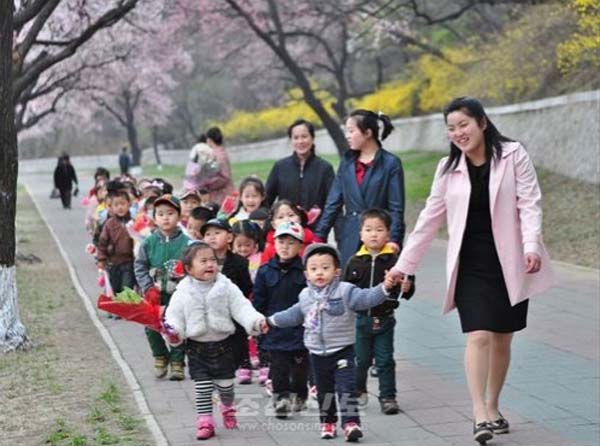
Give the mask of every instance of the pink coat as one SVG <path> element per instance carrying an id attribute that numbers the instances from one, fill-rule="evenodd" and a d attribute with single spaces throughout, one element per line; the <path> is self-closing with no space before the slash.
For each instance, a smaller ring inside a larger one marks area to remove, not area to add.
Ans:
<path id="1" fill-rule="evenodd" d="M 493 158 L 490 171 L 490 208 L 493 234 L 510 301 L 513 306 L 524 300 L 549 288 L 555 283 L 550 259 L 542 241 L 542 223 L 541 194 L 533 164 L 523 146 L 517 142 L 504 143 L 501 159 Z M 447 278 L 447 291 L 443 309 L 444 314 L 455 308 L 454 297 L 462 239 L 466 224 L 471 187 L 465 158 L 462 154 L 456 169 L 441 174 L 448 157 L 439 162 L 428 199 L 394 269 L 407 274 L 414 274 L 426 251 L 445 219 L 449 235 L 446 270 Z M 537 253 L 541 258 L 541 270 L 531 275 L 525 272 L 524 254 L 530 252 Z"/>
<path id="2" fill-rule="evenodd" d="M 225 148 L 221 146 L 215 146 L 213 149 L 214 156 L 219 166 L 219 172 L 209 178 L 201 180 L 199 184 L 199 188 L 205 188 L 209 190 L 210 194 L 210 200 L 220 205 L 227 196 L 236 191 L 232 178 L 232 172 L 228 155 Z"/>

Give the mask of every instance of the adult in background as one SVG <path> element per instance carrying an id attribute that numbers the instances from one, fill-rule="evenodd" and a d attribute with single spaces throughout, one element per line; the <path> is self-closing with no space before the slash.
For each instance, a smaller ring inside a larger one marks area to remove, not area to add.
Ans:
<path id="1" fill-rule="evenodd" d="M 301 206 L 304 210 L 309 211 L 309 228 L 315 229 L 326 201 L 328 193 L 335 175 L 332 165 L 324 159 L 316 155 L 314 142 L 315 132 L 313 124 L 303 119 L 298 119 L 289 126 L 287 133 L 292 145 L 293 151 L 291 155 L 276 162 L 270 172 L 266 184 L 266 204 L 270 207 L 277 199 L 286 199 Z"/>
<path id="2" fill-rule="evenodd" d="M 78 180 L 74 169 L 70 162 L 70 158 L 68 154 L 63 154 L 59 159 L 54 172 L 54 187 L 59 191 L 62 204 L 64 209 L 71 209 L 71 194 L 77 195 L 78 191 Z M 75 183 L 75 188 L 73 191 L 73 183 Z"/>
<path id="3" fill-rule="evenodd" d="M 325 241 L 339 214 L 345 209 L 340 223 L 339 249 L 341 253 L 342 267 L 358 249 L 360 244 L 360 214 L 365 210 L 373 208 L 382 208 L 389 212 L 392 220 L 390 232 L 390 245 L 397 253 L 401 248 L 405 230 L 404 217 L 404 204 L 405 200 L 403 168 L 399 158 L 383 148 L 381 142 L 394 130 L 389 117 L 381 113 L 377 114 L 371 111 L 359 109 L 351 112 L 346 122 L 346 136 L 350 149 L 344 155 L 328 195 L 323 214 L 315 230 L 317 241 Z M 381 138 L 378 122 L 382 123 Z"/>
<path id="4" fill-rule="evenodd" d="M 206 133 L 206 143 L 212 148 L 214 159 L 218 167 L 218 171 L 209 177 L 200 179 L 197 189 L 205 189 L 209 191 L 211 201 L 221 205 L 226 196 L 236 191 L 235 187 L 232 180 L 232 173 L 229 158 L 223 144 L 223 136 L 221 130 L 217 127 L 212 127 Z"/>
<path id="5" fill-rule="evenodd" d="M 122 147 L 121 152 L 119 155 L 119 161 L 120 171 L 121 175 L 128 175 L 129 173 L 129 169 L 131 165 L 131 158 L 129 154 L 127 152 L 127 147 L 123 146 L 125 147 Z"/>
<path id="6" fill-rule="evenodd" d="M 457 307 L 463 332 L 467 334 L 464 360 L 467 382 L 472 401 L 474 421 L 473 430 L 475 440 L 483 444 L 497 434 L 509 432 L 509 423 L 500 413 L 499 400 L 509 365 L 513 333 L 525 328 L 528 308 L 528 298 L 550 287 L 554 281 L 550 261 L 542 240 L 542 221 L 541 194 L 533 164 L 522 145 L 502 136 L 487 116 L 480 102 L 472 98 L 461 97 L 450 102 L 444 111 L 451 153 L 439 162 L 428 199 L 397 263 L 389 272 L 394 278 L 400 279 L 406 274 L 414 274 L 429 245 L 446 219 L 449 236 L 447 254 L 447 293 L 444 304 L 444 314 Z"/>

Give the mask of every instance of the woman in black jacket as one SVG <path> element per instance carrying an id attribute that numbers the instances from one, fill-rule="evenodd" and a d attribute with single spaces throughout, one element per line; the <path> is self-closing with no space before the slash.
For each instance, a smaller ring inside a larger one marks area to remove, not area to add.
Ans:
<path id="1" fill-rule="evenodd" d="M 332 165 L 323 158 L 316 156 L 314 141 L 315 133 L 314 126 L 309 122 L 300 118 L 289 126 L 288 133 L 294 151 L 293 154 L 276 162 L 273 167 L 266 182 L 266 205 L 271 206 L 277 199 L 287 199 L 299 205 L 307 212 L 314 208 L 313 212 L 320 213 L 324 206 L 327 196 L 335 175 Z M 319 219 L 309 216 L 310 226 L 311 229 L 315 227 Z"/>
<path id="2" fill-rule="evenodd" d="M 73 183 L 75 183 L 75 195 L 78 190 L 78 180 L 74 169 L 70 162 L 69 155 L 64 154 L 60 157 L 54 172 L 54 187 L 59 190 L 62 203 L 64 209 L 71 209 L 71 196 L 73 188 Z"/>

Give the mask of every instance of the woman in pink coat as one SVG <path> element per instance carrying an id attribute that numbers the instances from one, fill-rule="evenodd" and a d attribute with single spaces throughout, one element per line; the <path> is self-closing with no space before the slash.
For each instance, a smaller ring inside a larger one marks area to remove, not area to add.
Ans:
<path id="1" fill-rule="evenodd" d="M 473 406 L 475 440 L 483 444 L 495 434 L 508 433 L 509 424 L 499 411 L 499 398 L 509 366 L 511 343 L 514 332 L 525 328 L 529 297 L 551 287 L 553 280 L 550 261 L 542 241 L 542 223 L 541 194 L 532 162 L 522 145 L 502 136 L 487 116 L 480 102 L 475 99 L 462 97 L 452 100 L 444 111 L 450 146 L 450 155 L 441 160 L 437 168 L 429 197 L 395 267 L 389 272 L 399 280 L 414 274 L 429 245 L 443 222 L 447 221 L 449 237 L 447 253 L 447 293 L 444 304 L 444 314 L 457 307 L 463 332 L 467 334 L 465 354 L 465 371 Z"/>

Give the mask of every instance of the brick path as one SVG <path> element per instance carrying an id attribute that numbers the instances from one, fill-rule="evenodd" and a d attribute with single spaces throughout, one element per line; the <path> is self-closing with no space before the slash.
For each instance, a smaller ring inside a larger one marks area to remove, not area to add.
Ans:
<path id="1" fill-rule="evenodd" d="M 600 288 L 599 271 L 555 264 L 560 285 L 532 301 L 530 306 L 529 327 L 515 337 L 513 360 L 502 402 L 503 412 L 511 423 L 511 434 L 496 437 L 490 445 L 591 446 L 600 444 Z M 402 304 L 397 313 L 396 342 L 398 399 L 404 413 L 394 416 L 380 415 L 376 398 L 372 397 L 363 417 L 365 437 L 362 443 L 372 445 L 408 445 L 431 446 L 472 444 L 470 404 L 462 369 L 463 338 L 455 312 L 445 317 L 441 317 L 441 298 L 443 294 L 445 246 L 444 242 L 435 242 L 417 276 L 418 292 L 413 300 Z M 142 330 L 139 325 L 102 318 L 139 382 L 150 408 L 170 445 L 189 446 L 198 444 L 194 437 L 193 388 L 189 380 L 179 383 L 155 380 L 152 373 L 152 358 Z M 237 387 L 240 429 L 236 431 L 224 431 L 219 425 L 216 438 L 200 444 L 237 446 L 302 445 L 319 444 L 315 401 L 303 415 L 283 421 L 274 418 L 267 400 L 258 384 Z M 84 209 L 76 202 L 72 211 L 63 211 L 58 200 L 48 200 L 51 183 L 50 175 L 29 175 L 22 178 L 65 249 L 87 294 L 92 300 L 97 297 L 96 271 L 91 258 L 83 251 L 88 239 L 83 226 Z M 86 191 L 91 185 L 83 178 L 81 190 Z M 371 392 L 377 389 L 372 379 L 369 384 Z M 326 444 L 342 444 L 343 440 L 337 439 Z"/>

